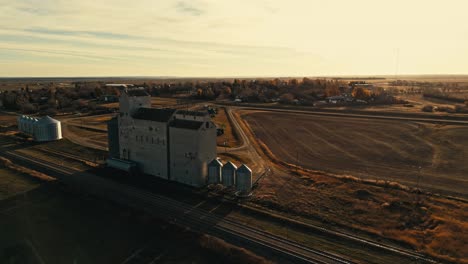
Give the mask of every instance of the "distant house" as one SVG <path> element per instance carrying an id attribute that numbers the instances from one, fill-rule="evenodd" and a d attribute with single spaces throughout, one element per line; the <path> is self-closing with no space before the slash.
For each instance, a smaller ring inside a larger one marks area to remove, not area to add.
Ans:
<path id="1" fill-rule="evenodd" d="M 329 96 L 331 97 L 327 97 L 326 100 L 329 103 L 335 104 L 345 102 L 346 100 L 347 99 L 343 96 Z"/>
<path id="2" fill-rule="evenodd" d="M 374 90 L 374 86 L 373 84 L 363 83 L 357 83 L 359 84 L 354 84 L 354 86 L 352 87 L 357 88 L 362 88 L 366 89 L 370 91 L 373 91 Z"/>

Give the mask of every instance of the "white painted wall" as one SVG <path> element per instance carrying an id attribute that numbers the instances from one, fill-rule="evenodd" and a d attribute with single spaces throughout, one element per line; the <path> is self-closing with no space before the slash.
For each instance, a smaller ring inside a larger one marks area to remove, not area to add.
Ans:
<path id="1" fill-rule="evenodd" d="M 210 121 L 208 129 L 204 124 L 199 130 L 186 129 L 170 127 L 170 154 L 171 180 L 198 187 L 204 186 L 207 182 L 208 169 L 207 165 L 216 157 L 216 127 Z"/>

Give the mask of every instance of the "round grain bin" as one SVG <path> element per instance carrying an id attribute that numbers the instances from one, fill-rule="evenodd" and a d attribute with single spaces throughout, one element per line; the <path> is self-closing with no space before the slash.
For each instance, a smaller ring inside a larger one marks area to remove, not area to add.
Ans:
<path id="1" fill-rule="evenodd" d="M 24 120 L 25 116 L 23 115 L 19 116 L 18 115 L 17 120 L 18 130 L 21 132 L 25 131 L 24 130 Z"/>
<path id="2" fill-rule="evenodd" d="M 25 133 L 29 134 L 33 134 L 33 124 L 34 122 L 32 117 L 26 116 L 25 125 L 26 125 L 25 132 Z"/>
<path id="3" fill-rule="evenodd" d="M 250 193 L 250 192 L 252 188 L 252 171 L 249 167 L 244 164 L 238 168 L 236 172 L 236 190 L 240 193 L 245 194 Z"/>
<path id="4" fill-rule="evenodd" d="M 60 121 L 50 118 L 52 117 L 46 116 L 37 121 L 34 126 L 35 133 L 35 140 L 41 142 L 58 140 L 62 138 L 61 125 Z"/>
<path id="5" fill-rule="evenodd" d="M 208 165 L 208 184 L 217 184 L 221 182 L 221 178 L 223 165 L 219 160 L 220 159 L 213 159 Z"/>
<path id="6" fill-rule="evenodd" d="M 230 187 L 235 185 L 235 176 L 237 168 L 232 162 L 228 161 L 222 168 L 222 184 L 226 187 Z"/>

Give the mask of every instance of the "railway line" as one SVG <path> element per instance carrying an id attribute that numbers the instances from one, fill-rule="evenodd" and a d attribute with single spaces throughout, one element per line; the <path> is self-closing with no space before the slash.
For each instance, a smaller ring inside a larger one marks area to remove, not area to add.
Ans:
<path id="1" fill-rule="evenodd" d="M 54 155 L 67 158 L 72 160 L 76 160 L 84 163 L 88 165 L 99 165 L 98 163 L 93 160 L 84 158 L 80 156 L 75 155 L 62 151 L 55 150 L 44 146 L 37 146 L 36 148 L 41 151 Z"/>
<path id="2" fill-rule="evenodd" d="M 96 195 L 122 203 L 126 205 L 143 209 L 152 214 L 162 215 L 166 218 L 196 230 L 202 231 L 235 242 L 239 242 L 243 245 L 250 245 L 263 250 L 267 250 L 294 262 L 309 263 L 353 263 L 352 261 L 325 251 L 321 251 L 305 247 L 293 241 L 276 236 L 272 234 L 216 215 L 212 213 L 166 197 L 161 196 L 84 172 L 35 157 L 28 157 L 22 154 L 18 154 L 13 151 L 6 151 L 2 154 L 7 158 L 17 161 L 24 164 L 29 164 L 33 167 L 51 172 L 64 183 L 78 185 L 77 187 L 81 188 Z"/>

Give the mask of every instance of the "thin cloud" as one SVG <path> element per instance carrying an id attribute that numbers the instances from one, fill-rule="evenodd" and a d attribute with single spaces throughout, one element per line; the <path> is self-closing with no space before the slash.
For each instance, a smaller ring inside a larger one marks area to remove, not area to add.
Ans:
<path id="1" fill-rule="evenodd" d="M 15 9 L 21 12 L 26 13 L 27 13 L 35 15 L 44 16 L 46 16 L 50 14 L 49 10 L 41 8 L 27 7 L 19 7 Z"/>
<path id="2" fill-rule="evenodd" d="M 29 28 L 24 30 L 24 31 L 28 32 L 46 34 L 54 35 L 75 36 L 88 36 L 101 38 L 114 39 L 129 39 L 133 38 L 134 39 L 139 38 L 139 37 L 127 35 L 125 34 L 118 34 L 109 32 L 89 31 L 84 31 L 62 30 L 51 29 L 39 28 Z"/>
<path id="3" fill-rule="evenodd" d="M 58 55 L 65 56 L 77 57 L 86 59 L 95 60 L 106 60 L 111 58 L 101 56 L 91 55 L 84 54 L 70 51 L 49 50 L 45 49 L 31 49 L 13 48 L 3 47 L 0 49 L 6 50 L 22 52 L 30 52 L 44 54 Z"/>
<path id="4" fill-rule="evenodd" d="M 194 16 L 199 16 L 203 14 L 204 13 L 203 10 L 200 9 L 194 6 L 187 3 L 187 2 L 180 1 L 176 4 L 176 8 L 179 12 L 186 13 L 187 13 Z"/>

